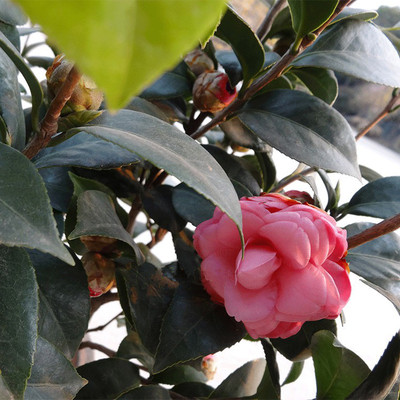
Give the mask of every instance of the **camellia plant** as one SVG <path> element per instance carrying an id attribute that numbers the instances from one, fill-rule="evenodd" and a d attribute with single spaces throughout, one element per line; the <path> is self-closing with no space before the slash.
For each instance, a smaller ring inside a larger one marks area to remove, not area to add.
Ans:
<path id="1" fill-rule="evenodd" d="M 400 308 L 400 240 L 394 231 L 400 226 L 400 176 L 384 177 L 357 164 L 357 141 L 387 115 L 399 108 L 400 60 L 394 35 L 374 23 L 377 13 L 348 7 L 351 0 L 277 0 L 268 5 L 260 24 L 253 29 L 234 8 L 223 0 L 84 1 L 46 0 L 0 0 L 0 286 L 0 399 L 169 399 L 216 398 L 281 399 L 281 385 L 293 383 L 301 374 L 305 358 L 313 358 L 318 399 L 398 399 L 400 360 L 400 337 L 397 331 L 373 370 L 337 338 L 336 323 L 351 295 L 350 270 Z M 388 104 L 360 133 L 354 132 L 344 117 L 333 107 L 338 93 L 337 72 L 393 88 Z M 266 358 L 245 363 L 215 388 L 206 382 L 213 373 L 212 355 L 242 340 L 260 340 Z M 121 304 L 126 335 L 115 352 L 103 344 L 84 340 L 90 318 L 107 303 L 117 301 Z M 341 201 L 339 187 L 332 184 L 332 173 L 349 175 L 364 183 L 361 189 L 351 194 L 349 203 Z M 292 174 L 278 180 L 273 156 L 274 148 L 300 164 Z M 171 250 L 177 260 L 164 265 L 151 250 L 167 236 L 172 237 Z M 282 382 L 276 360 L 277 351 L 293 362 L 289 375 Z M 105 352 L 104 358 L 83 365 L 80 350 L 87 347 Z M 341 219 L 348 215 L 373 217 L 383 220 L 376 224 L 362 221 L 344 227 Z M 292 189 L 297 180 L 310 185 L 307 193 Z M 30 39 L 40 31 L 46 35 L 41 43 Z M 327 192 L 321 201 L 316 183 Z M 151 239 L 143 243 L 143 232 Z"/>

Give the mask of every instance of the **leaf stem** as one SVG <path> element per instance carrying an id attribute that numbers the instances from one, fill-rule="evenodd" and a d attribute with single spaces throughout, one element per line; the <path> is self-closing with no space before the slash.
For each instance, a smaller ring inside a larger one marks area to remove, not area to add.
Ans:
<path id="1" fill-rule="evenodd" d="M 382 111 L 368 124 L 356 135 L 355 139 L 358 140 L 360 139 L 364 136 L 375 126 L 390 113 L 396 108 L 396 103 L 400 98 L 400 93 L 396 94 L 394 94 L 388 103 Z"/>
<path id="2" fill-rule="evenodd" d="M 74 66 L 69 73 L 65 81 L 55 97 L 51 102 L 45 116 L 40 125 L 40 130 L 38 134 L 36 134 L 23 151 L 26 157 L 30 159 L 34 157 L 40 150 L 47 146 L 48 143 L 57 132 L 58 122 L 62 109 L 70 98 L 76 85 L 80 81 L 81 76 L 77 69 Z"/>
<path id="3" fill-rule="evenodd" d="M 269 9 L 265 18 L 262 22 L 257 30 L 256 34 L 261 42 L 263 42 L 266 38 L 278 13 L 286 6 L 287 2 L 287 0 L 277 0 Z"/>
<path id="4" fill-rule="evenodd" d="M 269 191 L 272 192 L 278 192 L 291 183 L 295 182 L 296 181 L 306 175 L 308 175 L 312 173 L 317 171 L 317 167 L 310 167 L 298 173 L 288 177 L 280 182 L 274 187 Z"/>
<path id="5" fill-rule="evenodd" d="M 348 239 L 348 249 L 351 249 L 361 245 L 370 241 L 386 234 L 394 231 L 400 227 L 400 214 L 398 214 L 393 217 L 386 219 L 383 221 L 349 238 Z"/>

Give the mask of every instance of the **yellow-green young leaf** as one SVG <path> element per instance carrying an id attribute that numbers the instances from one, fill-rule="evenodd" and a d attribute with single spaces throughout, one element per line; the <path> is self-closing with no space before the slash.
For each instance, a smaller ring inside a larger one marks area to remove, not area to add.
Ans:
<path id="1" fill-rule="evenodd" d="M 89 1 L 73 0 L 14 0 L 20 4 L 34 23 L 39 23 L 49 37 L 67 57 L 75 61 L 82 72 L 92 77 L 100 88 L 105 91 L 108 106 L 114 109 L 124 106 L 131 97 L 153 81 L 163 72 L 174 65 L 178 59 L 208 35 L 215 27 L 225 7 L 225 0 L 93 0 Z"/>

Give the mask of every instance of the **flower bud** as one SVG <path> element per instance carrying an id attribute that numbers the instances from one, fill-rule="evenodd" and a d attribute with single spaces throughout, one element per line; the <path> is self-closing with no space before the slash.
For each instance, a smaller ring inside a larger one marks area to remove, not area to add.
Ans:
<path id="1" fill-rule="evenodd" d="M 193 100 L 194 104 L 199 111 L 214 113 L 223 109 L 227 106 L 237 97 L 237 90 L 231 86 L 228 76 L 225 73 L 216 71 L 217 72 L 203 72 L 196 80 L 193 87 Z"/>
<path id="2" fill-rule="evenodd" d="M 103 94 L 91 79 L 84 75 L 82 75 L 64 109 L 68 111 L 98 110 L 103 99 Z M 52 65 L 48 68 L 46 73 L 48 92 L 50 99 L 56 96 L 66 79 L 74 64 L 66 60 L 64 55 L 58 55 L 54 60 Z"/>
<path id="3" fill-rule="evenodd" d="M 115 283 L 115 264 L 113 261 L 99 253 L 93 252 L 88 252 L 83 255 L 81 260 L 84 268 L 87 275 L 90 297 L 97 297 L 109 291 Z"/>
<path id="4" fill-rule="evenodd" d="M 90 252 L 95 252 L 105 254 L 110 254 L 115 253 L 117 249 L 116 247 L 117 243 L 117 239 L 100 236 L 84 236 L 80 237 L 81 241 Z"/>
<path id="5" fill-rule="evenodd" d="M 196 49 L 187 54 L 184 60 L 192 72 L 197 76 L 205 72 L 209 72 L 214 71 L 214 63 L 212 59 L 205 53 L 201 49 Z"/>
<path id="6" fill-rule="evenodd" d="M 211 354 L 204 357 L 203 358 L 201 364 L 201 368 L 202 372 L 206 375 L 207 380 L 212 380 L 214 377 L 217 369 L 215 360 L 213 355 Z"/>

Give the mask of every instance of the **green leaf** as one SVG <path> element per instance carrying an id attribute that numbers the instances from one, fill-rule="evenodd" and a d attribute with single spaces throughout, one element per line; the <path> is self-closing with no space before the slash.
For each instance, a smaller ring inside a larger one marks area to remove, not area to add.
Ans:
<path id="1" fill-rule="evenodd" d="M 204 383 L 198 382 L 186 382 L 175 386 L 172 389 L 173 392 L 191 398 L 195 397 L 196 398 L 208 398 L 215 388 Z"/>
<path id="2" fill-rule="evenodd" d="M 0 30 L 8 39 L 13 45 L 17 51 L 20 51 L 20 35 L 18 30 L 16 26 L 12 25 L 9 25 L 0 21 Z"/>
<path id="3" fill-rule="evenodd" d="M 302 38 L 320 27 L 331 17 L 339 2 L 339 0 L 321 0 L 317 1 L 313 0 L 288 0 L 290 10 L 292 17 L 293 28 L 297 35 L 297 38 Z"/>
<path id="4" fill-rule="evenodd" d="M 186 382 L 206 382 L 207 379 L 203 372 L 199 371 L 193 367 L 189 365 L 175 365 L 157 374 L 153 375 L 151 382 L 168 384 L 175 385 Z"/>
<path id="5" fill-rule="evenodd" d="M 58 119 L 58 132 L 62 132 L 72 128 L 84 125 L 90 122 L 96 118 L 101 115 L 102 111 L 94 110 L 81 110 L 83 111 L 72 112 Z"/>
<path id="6" fill-rule="evenodd" d="M 294 66 L 310 66 L 330 69 L 364 80 L 393 87 L 400 87 L 400 76 L 398 72 L 400 69 L 400 59 L 398 53 L 391 43 L 381 31 L 372 24 L 367 22 L 353 19 L 348 19 L 334 25 L 330 28 L 325 30 L 316 41 L 313 45 L 308 48 L 300 55 L 296 59 L 292 64 Z"/>
<path id="7" fill-rule="evenodd" d="M 121 395 L 117 400 L 170 400 L 172 399 L 169 394 L 168 390 L 162 387 L 155 385 L 149 385 L 147 386 L 143 386 L 139 387 Z"/>
<path id="8" fill-rule="evenodd" d="M 288 156 L 306 164 L 358 177 L 360 176 L 356 156 L 356 148 L 352 129 L 342 115 L 318 98 L 299 91 L 287 90 L 276 90 L 257 97 L 248 102 L 238 116 L 239 120 L 249 129 L 269 144 Z"/>
<path id="9" fill-rule="evenodd" d="M 255 395 L 255 394 L 263 376 L 266 364 L 265 359 L 259 359 L 248 362 L 228 376 L 215 390 L 208 398 L 238 398 Z"/>
<path id="10" fill-rule="evenodd" d="M 240 62 L 242 68 L 244 84 L 245 85 L 263 68 L 265 57 L 263 47 L 257 36 L 246 22 L 238 15 L 232 9 L 228 8 L 217 29 L 215 35 L 231 45 L 232 48 Z"/>
<path id="11" fill-rule="evenodd" d="M 141 112 L 153 116 L 162 120 L 166 122 L 170 122 L 166 114 L 157 106 L 151 102 L 147 100 L 140 97 L 134 97 L 130 102 L 125 108 L 129 110 Z"/>
<path id="12" fill-rule="evenodd" d="M 0 49 L 0 115 L 6 124 L 8 133 L 11 138 L 11 145 L 18 149 L 22 149 L 25 144 L 25 126 L 24 117 L 20 97 L 20 90 L 18 80 L 18 70 L 4 51 Z M 0 43 L 3 35 L 0 31 Z"/>
<path id="13" fill-rule="evenodd" d="M 0 0 L 0 21 L 10 25 L 24 25 L 27 21 L 27 17 L 23 13 L 19 7 L 12 2 L 8 0 Z"/>
<path id="14" fill-rule="evenodd" d="M 140 339 L 144 346 L 150 353 L 154 355 L 158 346 L 160 333 L 163 319 L 178 284 L 162 275 L 162 273 L 149 263 L 145 263 L 136 268 L 122 269 L 117 270 L 117 276 L 121 277 L 125 285 L 128 305 L 129 310 L 124 310 L 129 317 Z"/>
<path id="15" fill-rule="evenodd" d="M 281 386 L 295 382 L 298 379 L 302 372 L 304 367 L 304 361 L 300 361 L 296 362 L 293 362 L 291 367 L 287 376 Z"/>
<path id="16" fill-rule="evenodd" d="M 212 302 L 202 287 L 187 283 L 181 283 L 177 289 L 163 321 L 159 345 L 154 366 L 154 372 L 159 372 L 174 364 L 214 353 L 232 345 L 242 339 L 245 333 L 243 326 L 227 315 L 224 308 Z"/>
<path id="17" fill-rule="evenodd" d="M 229 50 L 218 50 L 215 54 L 216 60 L 217 58 L 218 63 L 222 65 L 226 73 L 228 74 L 231 85 L 236 86 L 243 78 L 242 68 L 238 58 L 234 52 Z"/>
<path id="18" fill-rule="evenodd" d="M 33 362 L 33 355 L 36 348 L 38 308 L 38 288 L 33 268 L 27 255 L 23 249 L 7 247 L 0 245 L 0 302 L 2 310 L 0 314 L 0 376 L 1 380 L 0 387 L 1 393 L 3 393 L 2 386 L 11 394 L 13 399 L 23 399 L 27 380 L 30 375 Z"/>
<path id="19" fill-rule="evenodd" d="M 338 93 L 338 83 L 335 74 L 330 70 L 319 68 L 307 67 L 309 68 L 292 69 L 291 72 L 293 74 L 306 86 L 313 95 L 319 98 L 327 103 L 327 104 L 332 105 L 335 101 L 337 97 Z"/>
<path id="20" fill-rule="evenodd" d="M 100 399 L 104 400 L 117 398 L 120 395 L 140 385 L 140 378 L 138 368 L 132 363 L 127 360 L 115 358 L 108 358 L 88 363 L 77 368 L 77 372 L 84 378 L 88 380 L 88 384 L 80 390 L 75 399 Z"/>
<path id="21" fill-rule="evenodd" d="M 72 166 L 90 168 L 102 168 L 107 169 L 131 164 L 138 161 L 138 157 L 133 153 L 103 139 L 81 132 L 54 146 L 43 149 L 32 160 L 37 168 L 45 168 L 59 166 Z"/>
<path id="22" fill-rule="evenodd" d="M 400 213 L 400 176 L 394 176 L 392 177 L 386 177 L 375 180 L 362 187 L 359 191 L 354 194 L 347 206 L 343 209 L 343 214 L 349 214 L 369 216 L 386 219 Z"/>
<path id="23" fill-rule="evenodd" d="M 344 400 L 368 375 L 370 371 L 368 367 L 361 358 L 351 351 L 341 345 L 336 338 L 334 334 L 328 331 L 322 331 L 315 333 L 312 339 L 311 346 L 314 365 L 317 384 L 317 400 L 327 399 Z"/>
<path id="24" fill-rule="evenodd" d="M 19 246 L 38 249 L 43 252 L 48 253 L 68 263 L 74 264 L 72 258 L 59 238 L 56 225 L 42 179 L 33 165 L 24 155 L 8 146 L 0 144 L 0 218 L 2 225 L 0 232 L 0 243 L 10 246 Z"/>
<path id="25" fill-rule="evenodd" d="M 369 21 L 374 19 L 378 17 L 378 12 L 374 10 L 367 10 L 359 9 L 351 7 L 346 7 L 341 11 L 339 15 L 334 18 L 331 23 L 332 24 L 341 21 L 345 19 L 358 19 L 366 21 Z"/>
<path id="26" fill-rule="evenodd" d="M 43 338 L 39 336 L 37 341 L 37 345 L 32 369 L 32 373 L 29 379 L 25 395 L 25 399 L 47 399 L 68 400 L 74 398 L 78 391 L 88 382 L 79 376 L 72 364 L 58 351 L 55 346 Z"/>
<path id="27" fill-rule="evenodd" d="M 77 208 L 77 222 L 74 230 L 68 235 L 69 239 L 76 239 L 82 236 L 100 236 L 117 239 L 121 242 L 125 243 L 131 248 L 130 252 L 136 259 L 138 263 L 144 260 L 140 250 L 130 235 L 125 229 L 121 223 L 116 213 L 113 201 L 108 195 L 103 192 L 96 190 L 86 190 L 78 197 Z"/>
<path id="28" fill-rule="evenodd" d="M 389 399 L 386 397 L 397 380 L 400 372 L 400 332 L 398 332 L 389 343 L 382 356 L 369 375 L 354 392 L 351 393 L 347 398 L 348 400 L 365 399 Z M 398 400 L 398 387 L 395 396 Z"/>
<path id="29" fill-rule="evenodd" d="M 73 358 L 87 329 L 90 313 L 90 301 L 88 289 L 87 277 L 79 261 L 76 266 L 70 266 L 51 256 L 35 251 L 30 251 L 29 254 L 34 267 L 39 287 L 39 300 L 40 298 L 38 329 L 40 336 L 50 342 L 69 359 Z"/>
<path id="30" fill-rule="evenodd" d="M 72 132 L 84 131 L 98 137 L 102 138 L 130 151 L 149 161 L 158 167 L 163 169 L 197 191 L 216 205 L 232 219 L 241 231 L 241 214 L 239 202 L 233 200 L 237 198 L 234 188 L 221 167 L 200 145 L 175 127 L 155 118 L 142 113 L 122 109 L 117 115 L 111 116 L 105 113 L 96 120 L 96 126 L 86 126 L 79 129 L 72 130 Z"/>
<path id="31" fill-rule="evenodd" d="M 395 233 L 389 233 L 355 248 L 349 250 L 346 260 L 349 264 L 351 271 L 384 290 L 393 296 L 386 296 L 392 301 L 400 313 L 400 255 L 399 251 L 400 245 L 400 237 Z M 353 236 L 375 225 L 371 223 L 356 223 L 346 226 L 348 238 Z"/>
<path id="32" fill-rule="evenodd" d="M 185 51 L 189 51 L 197 42 L 205 38 L 212 31 L 225 7 L 225 0 L 192 0 L 188 1 L 172 0 L 161 0 L 145 1 L 139 0 L 119 2 L 118 6 L 108 0 L 96 0 L 88 2 L 81 2 L 58 0 L 18 0 L 33 22 L 41 25 L 44 31 L 50 38 L 67 56 L 78 64 L 80 70 L 94 79 L 98 86 L 104 90 L 109 106 L 114 109 L 125 105 L 131 97 L 153 81 L 163 72 L 172 66 Z M 77 14 L 85 18 L 76 18 Z"/>
<path id="33" fill-rule="evenodd" d="M 365 166 L 361 165 L 360 164 L 360 169 L 362 177 L 369 182 L 382 178 L 383 176 L 381 175 L 377 172 Z"/>

